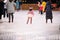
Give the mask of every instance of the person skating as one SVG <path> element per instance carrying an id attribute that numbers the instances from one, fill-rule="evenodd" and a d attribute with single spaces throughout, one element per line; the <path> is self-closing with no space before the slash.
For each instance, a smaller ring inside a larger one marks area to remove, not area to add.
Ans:
<path id="1" fill-rule="evenodd" d="M 46 24 L 49 18 L 51 20 L 51 24 L 52 22 L 53 17 L 52 10 L 51 3 L 48 1 L 47 0 L 46 7 Z"/>
<path id="2" fill-rule="evenodd" d="M 14 6 L 16 6 L 16 5 L 13 0 L 9 0 L 7 3 L 7 11 L 9 18 L 9 24 L 11 22 L 11 18 L 13 23 L 14 15 L 13 16 L 14 13 L 14 9 L 15 11 Z"/>
<path id="3" fill-rule="evenodd" d="M 32 24 L 32 18 L 34 15 L 33 9 L 34 8 L 30 7 L 29 8 L 28 16 L 27 25 L 30 19 L 30 24 Z"/>

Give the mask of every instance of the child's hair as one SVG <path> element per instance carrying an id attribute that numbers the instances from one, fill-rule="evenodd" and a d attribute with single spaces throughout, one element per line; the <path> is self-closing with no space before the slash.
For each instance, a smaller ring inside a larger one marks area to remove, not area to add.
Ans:
<path id="1" fill-rule="evenodd" d="M 32 11 L 33 8 L 31 7 L 29 7 L 29 11 Z"/>
<path id="2" fill-rule="evenodd" d="M 12 2 L 14 0 L 9 0 L 9 2 Z"/>
<path id="3" fill-rule="evenodd" d="M 29 9 L 29 11 L 32 11 L 32 9 Z"/>

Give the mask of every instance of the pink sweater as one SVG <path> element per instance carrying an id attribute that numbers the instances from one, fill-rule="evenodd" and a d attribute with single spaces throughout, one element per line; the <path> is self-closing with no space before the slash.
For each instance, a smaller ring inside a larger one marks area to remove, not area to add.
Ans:
<path id="1" fill-rule="evenodd" d="M 33 9 L 32 11 L 29 11 L 28 14 L 34 15 Z"/>

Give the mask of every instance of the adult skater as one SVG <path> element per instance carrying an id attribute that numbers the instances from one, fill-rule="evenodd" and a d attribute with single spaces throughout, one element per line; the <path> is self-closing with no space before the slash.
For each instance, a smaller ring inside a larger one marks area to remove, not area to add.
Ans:
<path id="1" fill-rule="evenodd" d="M 52 14 L 52 9 L 50 1 L 48 0 L 46 4 L 46 22 L 47 24 L 47 20 L 50 19 L 52 24 L 53 15 Z"/>
<path id="2" fill-rule="evenodd" d="M 13 23 L 14 16 L 15 15 L 13 15 L 15 11 L 14 6 L 16 6 L 16 5 L 13 0 L 9 0 L 6 5 L 7 5 L 7 11 L 9 18 L 9 23 L 11 22 L 11 18 Z"/>
<path id="3" fill-rule="evenodd" d="M 4 4 L 3 0 L 0 0 L 0 22 L 2 22 L 1 19 L 2 19 L 2 15 L 4 12 Z"/>

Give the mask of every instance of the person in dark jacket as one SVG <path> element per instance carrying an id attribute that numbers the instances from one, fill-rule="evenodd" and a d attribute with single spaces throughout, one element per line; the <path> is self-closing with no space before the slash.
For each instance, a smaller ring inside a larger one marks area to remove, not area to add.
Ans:
<path id="1" fill-rule="evenodd" d="M 2 15 L 4 12 L 4 4 L 3 0 L 0 0 L 0 21 L 2 19 Z"/>
<path id="2" fill-rule="evenodd" d="M 6 5 L 7 1 L 3 0 L 4 4 L 4 12 L 3 16 L 5 19 L 6 15 L 8 18 L 7 9 Z"/>
<path id="3" fill-rule="evenodd" d="M 53 19 L 52 10 L 51 3 L 48 1 L 47 0 L 46 7 L 46 22 L 47 24 L 47 20 L 50 19 L 51 21 L 52 24 L 52 17 Z"/>

